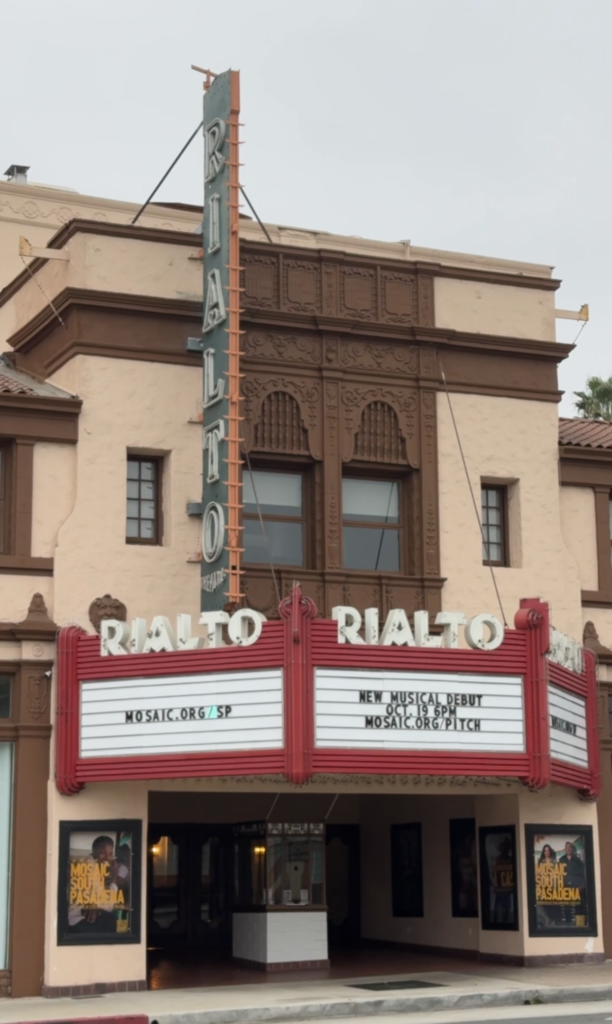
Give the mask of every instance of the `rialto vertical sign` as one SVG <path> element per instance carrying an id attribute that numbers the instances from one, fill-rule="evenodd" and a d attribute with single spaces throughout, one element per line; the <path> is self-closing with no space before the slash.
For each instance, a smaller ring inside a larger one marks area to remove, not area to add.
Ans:
<path id="1" fill-rule="evenodd" d="M 239 104 L 239 72 L 229 70 L 215 77 L 204 94 L 204 214 L 203 225 L 204 287 L 203 349 L 204 368 L 203 443 L 204 452 L 201 587 L 201 607 L 203 611 L 221 610 L 228 604 L 236 604 L 240 598 L 240 523 L 239 348 Z"/>

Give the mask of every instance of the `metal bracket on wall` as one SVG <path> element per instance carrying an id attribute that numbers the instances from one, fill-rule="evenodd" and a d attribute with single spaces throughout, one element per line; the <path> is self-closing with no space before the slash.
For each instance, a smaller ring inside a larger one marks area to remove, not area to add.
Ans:
<path id="1" fill-rule="evenodd" d="M 201 517 L 203 514 L 203 503 L 200 501 L 188 501 L 186 507 L 187 515 L 192 517 L 199 516 Z"/>
<path id="2" fill-rule="evenodd" d="M 32 257 L 65 261 L 69 261 L 70 257 L 69 252 L 64 249 L 52 249 L 34 246 L 24 237 L 20 235 L 19 242 L 19 255 L 22 257 Z"/>
<path id="3" fill-rule="evenodd" d="M 190 352 L 197 352 L 202 353 L 204 349 L 204 343 L 202 337 L 197 338 L 191 337 L 186 338 L 186 350 Z"/>
<path id="4" fill-rule="evenodd" d="M 588 304 L 583 304 L 580 309 L 577 311 L 558 309 L 555 310 L 555 318 L 568 319 L 579 321 L 589 321 L 589 308 Z"/>

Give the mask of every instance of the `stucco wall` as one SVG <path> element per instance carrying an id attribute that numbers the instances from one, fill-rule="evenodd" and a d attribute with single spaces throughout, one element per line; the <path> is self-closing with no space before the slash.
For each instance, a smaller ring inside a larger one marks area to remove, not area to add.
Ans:
<path id="1" fill-rule="evenodd" d="M 79 356 L 52 378 L 60 386 L 73 387 L 83 400 L 77 456 L 78 485 L 73 507 L 57 532 L 54 612 L 58 624 L 77 623 L 91 631 L 86 611 L 93 599 L 108 592 L 126 603 L 129 615 L 150 618 L 157 613 L 172 617 L 183 611 L 198 616 L 199 562 L 191 561 L 200 549 L 200 519 L 187 517 L 186 502 L 201 499 L 202 427 L 189 421 L 201 408 L 201 373 L 197 368 Z M 163 481 L 164 534 L 161 546 L 125 544 L 126 494 L 126 459 L 128 450 L 164 456 Z M 49 468 L 43 491 L 51 495 L 53 470 Z M 71 503 L 64 498 L 65 509 Z"/>
<path id="2" fill-rule="evenodd" d="M 455 330 L 555 342 L 555 293 L 538 289 L 492 284 L 449 278 L 435 278 L 435 293 L 436 326 Z"/>
<path id="3" fill-rule="evenodd" d="M 581 587 L 586 590 L 598 590 L 598 575 L 595 510 L 595 495 L 592 488 L 567 486 L 560 486 L 560 503 L 562 530 L 565 544 L 577 567 Z"/>
<path id="4" fill-rule="evenodd" d="M 54 557 L 59 531 L 74 509 L 77 493 L 77 446 L 39 442 L 34 445 L 33 488 L 32 535 L 32 555 L 38 557 Z"/>
<path id="5" fill-rule="evenodd" d="M 203 290 L 202 265 L 201 260 L 189 259 L 190 254 L 196 253 L 201 242 L 200 236 L 195 234 L 193 248 L 173 243 L 171 234 L 167 240 L 152 242 L 134 238 L 120 238 L 79 232 L 71 237 L 64 247 L 70 257 L 69 261 L 49 260 L 37 270 L 35 280 L 27 279 L 11 300 L 0 307 L 0 347 L 4 350 L 11 347 L 5 342 L 7 338 L 47 307 L 49 302 L 67 287 L 152 297 L 202 301 Z"/>
<path id="6" fill-rule="evenodd" d="M 507 622 L 510 626 L 521 598 L 539 596 L 550 604 L 555 627 L 579 639 L 582 634 L 581 586 L 575 558 L 566 545 L 561 526 L 558 477 L 558 417 L 556 405 L 508 398 L 453 394 L 451 400 L 473 490 L 479 509 L 481 478 L 513 481 L 514 499 L 511 509 L 511 566 L 494 569 Z M 473 614 L 486 610 L 501 615 L 489 567 L 482 565 L 482 542 L 445 395 L 438 395 L 441 571 L 446 580 L 442 593 L 443 608 Z M 519 532 L 520 544 L 514 539 Z"/>
<path id="7" fill-rule="evenodd" d="M 45 985 L 55 987 L 65 985 L 84 985 L 102 982 L 140 981 L 146 979 L 146 876 L 147 790 L 145 785 L 140 783 L 95 785 L 72 797 L 61 797 L 52 780 L 49 784 L 45 954 Z M 76 821 L 114 819 L 141 819 L 143 824 L 141 911 L 142 915 L 141 943 L 137 944 L 94 946 L 57 946 L 57 931 L 59 860 L 59 822 L 64 821 Z"/>
<path id="8" fill-rule="evenodd" d="M 0 289 L 24 269 L 18 251 L 19 236 L 24 236 L 34 247 L 45 247 L 49 240 L 64 224 L 75 218 L 114 223 L 130 223 L 139 208 L 139 204 L 88 196 L 68 189 L 48 187 L 35 184 L 18 184 L 14 182 L 1 182 L 0 187 L 0 223 L 2 227 L 2 243 L 0 247 Z M 141 216 L 139 222 L 143 226 L 174 230 L 192 230 L 202 219 L 197 211 L 172 210 L 151 204 Z"/>

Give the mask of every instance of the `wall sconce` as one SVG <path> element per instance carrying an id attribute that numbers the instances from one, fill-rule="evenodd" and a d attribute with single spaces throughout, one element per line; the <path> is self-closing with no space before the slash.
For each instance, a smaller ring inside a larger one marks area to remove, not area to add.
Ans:
<path id="1" fill-rule="evenodd" d="M 157 856 L 161 853 L 159 845 L 153 845 L 150 850 L 150 851 L 153 856 Z"/>
<path id="2" fill-rule="evenodd" d="M 257 855 L 264 855 L 266 851 L 266 847 L 264 846 L 255 846 L 253 849 L 254 854 Z"/>

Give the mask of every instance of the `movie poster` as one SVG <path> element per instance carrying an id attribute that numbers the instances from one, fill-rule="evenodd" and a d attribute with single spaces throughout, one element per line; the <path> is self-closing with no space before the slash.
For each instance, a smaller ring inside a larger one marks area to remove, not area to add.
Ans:
<path id="1" fill-rule="evenodd" d="M 392 893 L 392 911 L 394 917 L 424 917 L 423 900 L 423 885 L 421 831 L 420 823 L 413 824 L 399 824 L 391 826 Z"/>
<path id="2" fill-rule="evenodd" d="M 114 820 L 93 822 L 60 822 L 60 855 L 58 909 L 58 944 L 90 944 L 135 943 L 140 941 L 141 821 Z"/>
<path id="3" fill-rule="evenodd" d="M 478 880 L 475 818 L 450 819 L 451 904 L 452 903 L 452 917 L 478 917 Z"/>
<path id="4" fill-rule="evenodd" d="M 517 892 L 516 846 L 514 825 L 479 828 L 481 907 L 481 925 L 484 930 L 517 930 L 519 926 Z"/>
<path id="5" fill-rule="evenodd" d="M 526 847 L 531 935 L 597 935 L 595 911 L 592 830 L 587 826 L 540 826 L 526 825 Z"/>

